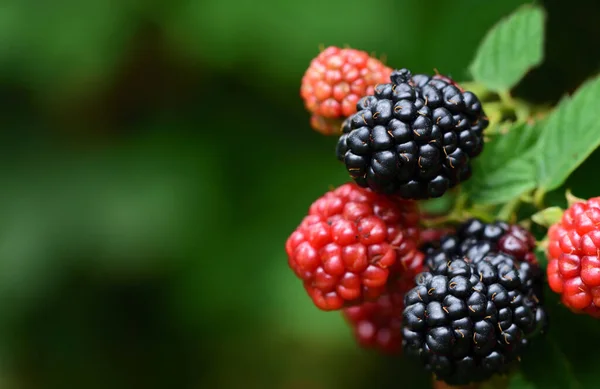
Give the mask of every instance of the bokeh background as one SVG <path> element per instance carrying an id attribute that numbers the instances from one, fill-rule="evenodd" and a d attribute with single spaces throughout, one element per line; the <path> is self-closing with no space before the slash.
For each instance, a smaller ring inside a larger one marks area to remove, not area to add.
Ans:
<path id="1" fill-rule="evenodd" d="M 487 29 L 523 2 L 515 0 L 394 1 L 390 0 L 260 0 L 175 0 L 167 2 L 156 0 L 1 0 L 0 13 L 0 388 L 194 388 L 297 389 L 427 387 L 429 380 L 402 361 L 359 349 L 339 314 L 321 312 L 314 308 L 287 265 L 283 244 L 314 199 L 348 178 L 333 156 L 335 141 L 311 131 L 299 94 L 300 78 L 320 45 L 347 45 L 384 56 L 390 65 L 429 73 L 435 68 L 458 79 L 468 79 L 467 66 Z M 549 14 L 545 64 L 528 75 L 514 93 L 541 102 L 554 102 L 600 69 L 600 2 L 542 1 Z M 578 172 L 570 183 L 581 197 L 600 193 Z M 596 154 L 587 167 L 595 168 L 600 159 Z"/>

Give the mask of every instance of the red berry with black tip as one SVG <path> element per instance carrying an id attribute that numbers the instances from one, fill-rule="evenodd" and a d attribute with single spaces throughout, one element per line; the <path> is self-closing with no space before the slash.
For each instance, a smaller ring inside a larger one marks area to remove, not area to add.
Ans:
<path id="1" fill-rule="evenodd" d="M 332 46 L 327 48 L 314 58 L 303 76 L 300 93 L 304 101 L 306 108 L 312 115 L 310 123 L 313 128 L 325 135 L 335 135 L 341 132 L 341 124 L 344 119 L 356 112 L 356 104 L 360 98 L 373 93 L 374 87 L 378 84 L 388 82 L 392 69 L 387 67 L 380 61 L 371 57 L 366 52 L 349 48 L 345 49 Z"/>
<path id="2" fill-rule="evenodd" d="M 323 310 L 335 310 L 377 298 L 384 293 L 392 274 L 400 274 L 415 268 L 418 260 L 419 215 L 416 203 L 393 197 L 381 195 L 353 184 L 345 184 L 327 193 L 312 204 L 308 214 L 288 239 L 285 245 L 289 266 L 302 281 L 307 292 L 317 307 Z"/>
<path id="3" fill-rule="evenodd" d="M 600 318 L 600 196 L 584 201 L 576 202 L 567 209 L 559 222 L 551 226 L 548 232 L 548 243 L 547 254 L 549 262 L 547 268 L 547 275 L 550 288 L 561 296 L 562 303 L 574 312 L 587 314 L 593 317 Z"/>

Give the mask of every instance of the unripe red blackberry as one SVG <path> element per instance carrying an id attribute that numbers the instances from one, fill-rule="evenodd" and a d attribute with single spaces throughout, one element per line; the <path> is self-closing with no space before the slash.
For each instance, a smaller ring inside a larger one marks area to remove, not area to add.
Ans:
<path id="1" fill-rule="evenodd" d="M 385 292 L 391 273 L 398 274 L 404 271 L 418 267 L 418 262 L 419 215 L 416 203 L 395 197 L 381 195 L 353 184 L 345 184 L 327 193 L 312 204 L 307 215 L 296 230 L 290 235 L 285 246 L 289 265 L 298 277 L 303 280 L 305 289 L 317 307 L 324 310 L 335 310 L 377 298 Z"/>
<path id="2" fill-rule="evenodd" d="M 392 70 L 376 59 L 371 57 L 366 52 L 353 49 L 343 49 L 332 46 L 327 48 L 314 58 L 303 76 L 300 92 L 307 110 L 312 113 L 311 126 L 316 130 L 326 135 L 336 135 L 340 133 L 340 127 L 343 120 L 356 112 L 356 104 L 360 98 L 373 93 L 373 88 L 378 84 L 388 82 L 390 74 Z"/>
<path id="3" fill-rule="evenodd" d="M 561 296 L 562 303 L 574 312 L 587 314 L 593 317 L 600 318 L 600 196 L 584 201 L 576 202 L 567 209 L 559 222 L 551 226 L 548 232 L 548 247 L 547 252 L 548 258 L 547 275 L 550 288 Z"/>
<path id="4" fill-rule="evenodd" d="M 395 279 L 388 283 L 387 291 L 376 300 L 365 302 L 359 305 L 343 309 L 343 313 L 348 322 L 353 329 L 357 342 L 364 347 L 376 349 L 387 354 L 395 354 L 400 353 L 402 344 L 401 325 L 404 306 L 404 296 L 406 292 L 415 286 L 415 276 L 422 271 L 423 253 L 418 253 L 413 262 L 413 267 L 404 269 L 392 274 Z"/>

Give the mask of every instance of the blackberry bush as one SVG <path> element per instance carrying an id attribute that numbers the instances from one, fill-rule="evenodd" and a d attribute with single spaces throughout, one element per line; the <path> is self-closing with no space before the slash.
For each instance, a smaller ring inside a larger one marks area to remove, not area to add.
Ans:
<path id="1" fill-rule="evenodd" d="M 591 363 L 571 363 L 587 350 L 595 350 L 600 341 L 594 320 L 600 318 L 600 197 L 577 199 L 568 190 L 563 198 L 559 189 L 566 185 L 582 192 L 599 195 L 593 161 L 584 164 L 600 145 L 600 76 L 587 81 L 555 107 L 539 106 L 514 96 L 511 92 L 528 71 L 542 62 L 544 11 L 538 6 L 524 6 L 494 27 L 483 41 L 468 69 L 473 81 L 455 81 L 451 75 L 414 73 L 400 66 L 393 70 L 370 60 L 362 53 L 329 48 L 312 64 L 303 81 L 302 92 L 307 108 L 317 115 L 334 119 L 341 130 L 336 146 L 336 158 L 343 163 L 352 180 L 322 197 L 311 206 L 309 213 L 287 240 L 288 263 L 318 308 L 341 311 L 360 345 L 389 354 L 402 354 L 396 363 L 409 370 L 411 358 L 423 367 L 422 373 L 437 388 L 459 385 L 486 388 L 596 387 L 595 381 L 582 382 L 596 373 Z M 359 74 L 370 79 L 355 89 L 338 86 Z"/>

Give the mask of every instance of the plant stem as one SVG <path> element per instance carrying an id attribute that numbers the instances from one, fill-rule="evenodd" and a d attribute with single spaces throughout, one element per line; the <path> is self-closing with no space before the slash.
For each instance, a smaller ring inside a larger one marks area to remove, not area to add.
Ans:
<path id="1" fill-rule="evenodd" d="M 525 122 L 530 119 L 531 115 L 531 107 L 527 104 L 521 101 L 515 101 L 515 105 L 514 110 L 517 121 L 521 122 Z"/>
<path id="2" fill-rule="evenodd" d="M 500 100 L 504 108 L 514 112 L 518 122 L 525 122 L 530 119 L 533 108 L 527 102 L 520 100 L 515 99 L 508 90 L 499 92 Z"/>
<path id="3" fill-rule="evenodd" d="M 565 194 L 568 204 L 569 207 L 578 202 L 583 202 L 586 200 L 573 195 L 570 189 L 568 189 Z"/>
<path id="4" fill-rule="evenodd" d="M 498 214 L 498 219 L 503 220 L 509 222 L 513 221 L 516 217 L 515 217 L 519 207 L 521 204 L 521 200 L 518 196 L 505 204 L 500 210 Z"/>
<path id="5" fill-rule="evenodd" d="M 478 96 L 480 100 L 484 100 L 489 96 L 493 93 L 492 92 L 486 88 L 486 87 L 479 83 L 475 82 L 460 82 L 461 87 L 465 90 L 473 93 Z"/>
<path id="6" fill-rule="evenodd" d="M 539 210 L 544 209 L 544 198 L 546 193 L 544 189 L 542 188 L 537 188 L 534 193 L 533 196 L 533 203 Z"/>
<path id="7" fill-rule="evenodd" d="M 527 192 L 527 193 L 522 194 L 520 198 L 522 202 L 532 204 L 534 201 L 533 196 L 532 194 Z"/>
<path id="8" fill-rule="evenodd" d="M 466 211 L 465 212 L 464 219 L 471 217 L 479 219 L 483 221 L 483 222 L 490 223 L 494 222 L 496 218 L 492 215 L 489 213 L 485 211 L 473 208 Z"/>
<path id="9" fill-rule="evenodd" d="M 517 106 L 516 105 L 515 101 L 508 90 L 505 90 L 498 92 L 498 94 L 503 105 L 509 108 L 513 109 Z"/>

